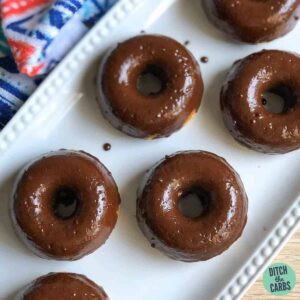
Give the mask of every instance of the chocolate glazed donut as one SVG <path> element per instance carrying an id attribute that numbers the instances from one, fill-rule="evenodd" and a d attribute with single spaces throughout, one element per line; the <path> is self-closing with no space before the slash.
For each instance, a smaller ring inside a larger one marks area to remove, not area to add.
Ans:
<path id="1" fill-rule="evenodd" d="M 257 43 L 271 41 L 288 33 L 296 26 L 300 13 L 300 9 L 299 0 L 215 0 L 202 0 L 208 18 L 220 29 L 228 34 L 235 39 L 249 43 Z"/>
<path id="2" fill-rule="evenodd" d="M 37 255 L 44 258 L 51 258 L 59 260 L 76 260 L 94 251 L 107 240 L 117 221 L 120 199 L 117 187 L 110 173 L 98 159 L 84 152 L 68 151 L 63 150 L 48 154 L 26 167 L 19 175 L 13 194 L 11 214 L 13 223 L 17 232 L 25 244 Z"/>
<path id="3" fill-rule="evenodd" d="M 86 277 L 82 275 L 71 273 L 51 273 L 47 275 L 39 278 L 34 281 L 24 288 L 14 300 L 69 300 L 109 300 L 109 299 L 104 290 Z"/>
<path id="4" fill-rule="evenodd" d="M 151 139 L 165 137 L 180 129 L 197 111 L 201 102 L 203 91 L 203 84 L 199 66 L 192 54 L 182 45 L 173 39 L 164 36 L 154 35 L 142 35 L 130 39 L 118 45 L 103 61 L 100 68 L 98 82 L 98 99 L 104 117 L 116 128 L 133 137 Z M 146 74 L 151 74 L 160 79 L 161 87 L 159 91 L 144 95 L 137 87 L 140 77 Z"/>
<path id="5" fill-rule="evenodd" d="M 221 108 L 223 113 L 223 117 L 226 125 L 235 139 L 244 145 L 254 150 L 266 153 L 272 153 L 277 154 L 286 153 L 300 148 L 300 57 L 294 54 L 281 51 L 270 50 L 259 52 L 251 55 L 235 63 L 229 73 L 221 91 Z M 269 112 L 264 106 L 263 95 L 267 92 L 279 95 L 286 101 L 282 112 L 278 113 Z"/>
<path id="6" fill-rule="evenodd" d="M 140 228 L 153 247 L 157 248 L 172 259 L 190 262 L 207 260 L 220 254 L 233 244 L 242 234 L 247 218 L 247 211 L 248 201 L 243 185 L 239 176 L 225 160 L 211 153 L 198 151 L 180 152 L 166 158 L 160 162 L 149 171 L 138 193 L 137 206 L 137 219 Z M 180 200 L 187 195 L 195 192 L 202 203 L 203 209 L 202 214 L 194 218 L 184 215 L 179 208 Z"/>

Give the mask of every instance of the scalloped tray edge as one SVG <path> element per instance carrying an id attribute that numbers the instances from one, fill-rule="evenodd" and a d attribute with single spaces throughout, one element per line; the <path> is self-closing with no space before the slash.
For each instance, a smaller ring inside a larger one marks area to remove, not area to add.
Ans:
<path id="1" fill-rule="evenodd" d="M 92 50 L 97 45 L 125 18 L 139 5 L 140 5 L 146 0 L 120 0 L 94 27 L 88 34 L 86 34 L 76 46 L 61 62 L 44 81 L 0 133 L 0 155 L 4 154 L 18 137 L 27 129 L 32 121 L 49 102 L 54 93 L 64 85 L 64 81 L 79 65 Z M 252 256 L 243 266 L 235 276 L 219 295 L 216 299 L 223 300 L 231 300 L 240 299 L 246 292 L 258 277 L 267 265 L 282 248 L 296 230 L 300 223 L 300 198 L 296 198 L 294 203 L 287 211 L 264 241 L 260 245 Z"/>

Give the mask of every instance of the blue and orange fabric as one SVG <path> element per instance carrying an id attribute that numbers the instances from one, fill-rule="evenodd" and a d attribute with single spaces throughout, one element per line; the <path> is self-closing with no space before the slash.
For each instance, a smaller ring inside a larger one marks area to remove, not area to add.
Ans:
<path id="1" fill-rule="evenodd" d="M 0 130 L 4 126 L 34 91 L 39 84 L 73 46 L 107 11 L 118 0 L 0 0 L 0 14 L 1 18 L 0 39 Z"/>

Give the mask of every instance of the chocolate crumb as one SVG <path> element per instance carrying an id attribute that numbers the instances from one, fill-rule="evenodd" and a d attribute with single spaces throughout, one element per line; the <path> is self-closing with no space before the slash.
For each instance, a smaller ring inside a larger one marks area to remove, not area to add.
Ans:
<path id="1" fill-rule="evenodd" d="M 141 30 L 140 33 L 143 34 L 145 33 L 145 30 Z"/>
<path id="2" fill-rule="evenodd" d="M 111 148 L 111 144 L 107 143 L 106 142 L 103 146 L 103 148 L 105 151 L 109 151 Z"/>
<path id="3" fill-rule="evenodd" d="M 184 43 L 185 46 L 189 45 L 190 43 L 189 39 L 188 41 L 187 39 Z"/>
<path id="4" fill-rule="evenodd" d="M 202 56 L 204 57 L 201 57 L 200 61 L 203 63 L 207 63 L 209 60 L 207 56 Z"/>
<path id="5" fill-rule="evenodd" d="M 299 20 L 299 16 L 295 16 L 294 18 L 297 22 Z"/>

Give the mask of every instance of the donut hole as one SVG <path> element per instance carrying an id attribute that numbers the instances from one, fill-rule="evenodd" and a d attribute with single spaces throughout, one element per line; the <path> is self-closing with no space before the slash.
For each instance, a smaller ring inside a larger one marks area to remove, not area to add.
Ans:
<path id="1" fill-rule="evenodd" d="M 68 219 L 74 216 L 77 212 L 79 208 L 80 203 L 80 199 L 78 193 L 75 189 L 69 187 L 63 186 L 59 188 L 58 188 L 55 193 L 53 199 L 53 211 L 56 217 L 60 218 L 61 219 Z"/>
<path id="2" fill-rule="evenodd" d="M 163 69 L 156 65 L 148 65 L 143 71 L 137 78 L 136 84 L 136 88 L 138 92 L 145 96 L 151 96 L 159 94 L 166 88 L 167 84 L 167 77 L 165 72 Z"/>
<path id="3" fill-rule="evenodd" d="M 202 188 L 195 188 L 185 193 L 179 198 L 178 205 L 179 211 L 186 217 L 194 219 L 200 217 L 205 214 L 205 213 L 208 209 L 209 205 L 211 201 L 211 193 Z"/>
<path id="4" fill-rule="evenodd" d="M 292 88 L 287 85 L 283 84 L 279 84 L 279 85 L 274 86 L 266 91 L 262 96 L 262 103 L 267 111 L 274 114 L 280 114 L 288 112 L 289 110 L 293 108 L 297 101 L 297 97 L 293 91 Z"/>

